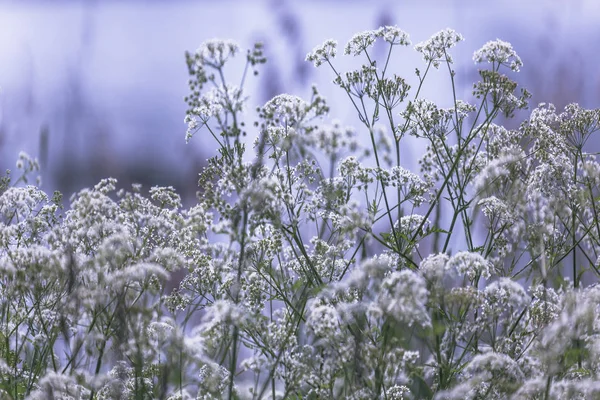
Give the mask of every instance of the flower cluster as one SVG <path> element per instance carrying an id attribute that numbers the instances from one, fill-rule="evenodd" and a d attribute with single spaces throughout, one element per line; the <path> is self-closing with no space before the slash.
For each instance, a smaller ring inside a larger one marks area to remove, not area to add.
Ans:
<path id="1" fill-rule="evenodd" d="M 408 34 L 395 26 L 385 26 L 375 30 L 363 31 L 363 32 L 355 34 L 346 45 L 344 50 L 344 54 L 358 56 L 374 44 L 377 38 L 380 38 L 387 42 L 392 46 L 396 45 L 409 46 L 410 42 Z"/>
<path id="2" fill-rule="evenodd" d="M 473 56 L 477 63 L 487 64 L 471 98 L 461 100 L 455 89 L 451 107 L 443 108 L 419 96 L 430 66 L 453 63 L 448 51 L 464 38 L 448 28 L 416 46 L 429 66 L 423 74 L 417 70 L 419 89 L 413 94 L 407 80 L 392 73 L 396 47 L 409 45 L 408 35 L 394 26 L 356 34 L 345 47 L 345 54 L 364 58 L 364 65 L 351 72 L 337 72 L 336 43 L 330 39 L 307 55 L 307 61 L 330 66 L 336 83 L 357 112 L 361 126 L 351 127 L 327 119 L 330 106 L 314 87 L 310 100 L 282 93 L 259 107 L 252 149 L 245 139 L 247 101 L 243 74 L 240 86 L 229 85 L 224 68 L 240 50 L 233 41 L 209 40 L 186 58 L 190 75 L 186 141 L 199 131 L 208 131 L 219 148 L 200 173 L 197 203 L 187 206 L 173 187 L 117 189 L 118 181 L 109 178 L 74 194 L 68 204 L 27 183 L 40 165 L 23 152 L 16 163 L 20 176 L 0 178 L 0 397 L 16 399 L 260 399 L 317 398 L 340 399 L 592 399 L 600 396 L 600 227 L 600 162 L 583 148 L 600 126 L 600 111 L 569 104 L 561 113 L 552 105 L 540 104 L 515 130 L 502 127 L 498 117 L 526 107 L 528 92 L 515 95 L 518 84 L 499 72 L 501 66 L 517 71 L 523 64 L 509 44 L 498 40 L 487 44 Z M 247 52 L 245 71 L 265 62 L 260 44 Z M 415 153 L 413 145 L 425 149 L 419 174 L 405 167 Z M 387 59 L 379 63 L 369 51 L 377 40 L 387 43 Z"/>
<path id="3" fill-rule="evenodd" d="M 336 56 L 337 52 L 337 42 L 331 39 L 326 41 L 321 45 L 314 48 L 312 52 L 307 54 L 306 61 L 313 62 L 315 67 L 318 67 L 325 62 L 328 62 Z"/>
<path id="4" fill-rule="evenodd" d="M 200 64 L 210 65 L 216 68 L 222 67 L 228 60 L 239 52 L 239 46 L 236 42 L 229 40 L 214 39 L 203 42 L 196 52 Z"/>
<path id="5" fill-rule="evenodd" d="M 486 62 L 492 64 L 495 71 L 501 66 L 509 67 L 512 71 L 518 72 L 523 65 L 523 64 L 520 58 L 513 49 L 511 44 L 498 39 L 498 40 L 488 42 L 480 49 L 475 52 L 473 56 L 474 63 L 481 63 Z"/>
<path id="6" fill-rule="evenodd" d="M 435 68 L 439 67 L 441 62 L 445 62 L 452 63 L 452 58 L 448 51 L 449 49 L 453 47 L 459 42 L 464 40 L 463 36 L 451 29 L 444 29 L 434 35 L 426 41 L 418 43 L 415 47 L 416 51 L 422 54 L 423 60 L 427 63 L 431 63 Z"/>

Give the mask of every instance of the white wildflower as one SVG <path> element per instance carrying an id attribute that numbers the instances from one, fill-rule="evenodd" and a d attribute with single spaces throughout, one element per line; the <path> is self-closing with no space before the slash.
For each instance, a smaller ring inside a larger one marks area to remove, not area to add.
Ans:
<path id="1" fill-rule="evenodd" d="M 188 390 L 184 389 L 178 388 L 176 393 L 174 393 L 168 397 L 167 396 L 167 400 L 193 400 L 197 397 L 192 396 Z"/>
<path id="2" fill-rule="evenodd" d="M 520 284 L 508 278 L 502 277 L 500 279 L 490 284 L 485 288 L 484 293 L 488 306 L 489 306 L 488 311 L 500 312 L 504 311 L 501 307 L 511 307 L 514 309 L 520 309 L 530 304 L 531 298 Z"/>
<path id="3" fill-rule="evenodd" d="M 176 326 L 176 322 L 173 320 L 168 318 L 164 318 L 160 321 L 154 321 L 149 325 L 147 333 L 150 338 L 155 340 L 159 342 L 163 342 L 171 338 L 173 334 L 177 332 Z"/>
<path id="4" fill-rule="evenodd" d="M 523 64 L 520 58 L 513 49 L 512 45 L 499 39 L 488 42 L 480 49 L 475 52 L 473 56 L 474 63 L 481 63 L 486 62 L 494 64 L 498 66 L 502 65 L 507 67 L 516 72 L 518 72 L 523 65 Z"/>
<path id="5" fill-rule="evenodd" d="M 378 298 L 378 303 L 385 314 L 399 321 L 405 322 L 409 326 L 416 324 L 427 328 L 431 323 L 428 311 L 426 305 L 429 293 L 426 287 L 425 281 L 421 276 L 410 270 L 394 271 L 384 279 L 381 284 L 381 292 Z"/>
<path id="6" fill-rule="evenodd" d="M 463 36 L 451 29 L 447 28 L 435 34 L 429 39 L 426 41 L 418 43 L 415 47 L 415 50 L 421 53 L 425 62 L 430 63 L 430 61 L 435 68 L 439 68 L 440 62 L 445 62 L 452 63 L 452 59 L 448 51 L 449 49 L 453 47 L 459 42 L 464 40 Z"/>
<path id="7" fill-rule="evenodd" d="M 176 209 L 182 207 L 181 201 L 181 197 L 176 193 L 175 189 L 171 186 L 165 187 L 161 187 L 155 186 L 150 189 L 150 196 L 153 200 L 157 202 L 161 208 L 165 207 L 172 208 Z"/>
<path id="8" fill-rule="evenodd" d="M 491 380 L 493 378 L 511 382 L 519 382 L 523 380 L 524 376 L 517 364 L 514 360 L 505 354 L 498 353 L 490 351 L 483 354 L 479 354 L 474 357 L 473 358 L 466 368 L 466 373 L 472 376 L 478 375 L 479 378 L 485 381 Z"/>
<path id="9" fill-rule="evenodd" d="M 444 253 L 440 253 L 436 254 L 431 254 L 421 261 L 419 269 L 426 279 L 434 283 L 441 282 L 445 274 L 448 269 L 448 264 L 449 256 Z"/>
<path id="10" fill-rule="evenodd" d="M 340 332 L 340 318 L 336 309 L 331 305 L 325 304 L 323 305 L 313 306 L 310 310 L 306 323 L 308 328 L 319 338 L 328 339 L 334 339 Z"/>
<path id="11" fill-rule="evenodd" d="M 380 255 L 370 258 L 361 263 L 357 268 L 353 269 L 347 278 L 340 282 L 334 285 L 334 289 L 341 292 L 352 288 L 364 289 L 371 284 L 381 281 L 389 271 L 393 270 L 396 266 L 396 260 L 388 254 L 380 254 Z"/>
<path id="12" fill-rule="evenodd" d="M 308 53 L 306 56 L 306 61 L 313 62 L 315 67 L 319 67 L 321 65 L 325 62 L 328 62 L 336 56 L 337 50 L 337 41 L 329 39 L 321 45 L 314 48 L 312 52 Z"/>
<path id="13" fill-rule="evenodd" d="M 402 233 L 408 237 L 416 236 L 420 237 L 424 235 L 430 227 L 431 223 L 429 219 L 426 219 L 424 216 L 417 214 L 404 215 L 400 220 L 395 223 L 394 228 L 398 230 Z M 416 232 L 418 228 L 421 231 Z"/>
<path id="14" fill-rule="evenodd" d="M 31 400 L 61 399 L 79 399 L 91 396 L 90 395 L 90 391 L 78 383 L 76 377 L 72 375 L 63 374 L 49 371 L 46 375 L 40 378 L 36 386 L 37 390 L 33 391 L 27 398 Z"/>
<path id="15" fill-rule="evenodd" d="M 234 56 L 240 50 L 239 45 L 235 42 L 230 40 L 212 39 L 202 43 L 196 52 L 200 59 L 201 63 L 212 66 L 216 68 L 222 67 L 226 63 L 228 59 Z"/>
<path id="16" fill-rule="evenodd" d="M 23 170 L 27 172 L 40 171 L 39 161 L 35 158 L 31 157 L 30 155 L 25 152 L 21 151 L 19 154 L 18 159 L 16 163 L 16 167 Z"/>
<path id="17" fill-rule="evenodd" d="M 393 386 L 387 390 L 387 398 L 391 400 L 402 400 L 407 399 L 410 394 L 410 390 L 405 386 L 395 385 Z"/>
<path id="18" fill-rule="evenodd" d="M 368 31 L 364 31 L 360 33 L 355 34 L 349 42 L 345 46 L 344 54 L 349 55 L 357 56 L 359 55 L 373 45 L 376 39 L 377 35 L 377 31 L 372 30 Z"/>
<path id="19" fill-rule="evenodd" d="M 387 42 L 393 45 L 402 45 L 407 46 L 411 44 L 408 34 L 402 30 L 395 26 L 383 26 L 378 29 L 375 33 L 376 36 L 382 38 Z"/>
<path id="20" fill-rule="evenodd" d="M 489 279 L 491 275 L 491 263 L 484 258 L 480 254 L 466 251 L 458 253 L 451 257 L 448 263 L 448 268 L 455 268 L 460 273 L 465 275 L 468 280 L 472 282 L 479 276 Z"/>
<path id="21" fill-rule="evenodd" d="M 497 221 L 501 224 L 505 224 L 514 222 L 516 218 L 513 214 L 507 203 L 499 199 L 495 196 L 492 196 L 481 199 L 477 204 L 482 207 L 482 211 L 485 216 L 491 221 Z"/>
<path id="22" fill-rule="evenodd" d="M 521 149 L 513 152 L 503 154 L 498 158 L 491 161 L 478 173 L 473 182 L 474 187 L 477 194 L 483 197 L 488 193 L 494 193 L 494 188 L 503 188 L 505 184 L 516 178 L 521 167 L 521 163 L 527 158 Z"/>
<path id="23" fill-rule="evenodd" d="M 131 286 L 135 282 L 139 282 L 141 283 L 145 280 L 154 277 L 164 281 L 168 279 L 169 275 L 167 271 L 160 265 L 152 263 L 138 263 L 117 271 L 107 276 L 107 282 L 114 291 L 119 292 L 127 286 Z"/>
<path id="24" fill-rule="evenodd" d="M 240 325 L 246 321 L 249 316 L 242 307 L 226 300 L 218 300 L 205 310 L 208 310 L 202 319 L 201 329 L 206 332 L 223 324 L 227 324 Z"/>
<path id="25" fill-rule="evenodd" d="M 309 104 L 299 97 L 287 94 L 281 94 L 268 101 L 262 108 L 261 115 L 267 120 L 276 125 L 281 125 L 285 127 L 290 126 L 294 126 L 300 123 L 307 115 L 309 108 Z"/>

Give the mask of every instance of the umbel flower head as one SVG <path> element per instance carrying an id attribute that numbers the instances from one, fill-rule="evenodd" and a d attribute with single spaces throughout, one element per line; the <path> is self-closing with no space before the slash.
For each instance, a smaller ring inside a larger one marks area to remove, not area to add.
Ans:
<path id="1" fill-rule="evenodd" d="M 426 63 L 431 63 L 435 68 L 439 68 L 440 62 L 445 62 L 452 63 L 452 56 L 447 52 L 459 42 L 464 40 L 464 37 L 460 34 L 451 29 L 447 28 L 438 32 L 426 41 L 418 43 L 415 47 L 416 51 L 422 54 L 423 58 Z"/>
<path id="2" fill-rule="evenodd" d="M 228 60 L 239 52 L 240 48 L 238 44 L 232 40 L 212 39 L 202 43 L 196 52 L 200 63 L 204 65 L 209 65 L 218 68 L 223 66 Z"/>
<path id="3" fill-rule="evenodd" d="M 475 52 L 473 56 L 474 63 L 482 63 L 486 62 L 495 65 L 495 69 L 501 65 L 509 68 L 513 71 L 518 72 L 523 65 L 523 64 L 520 58 L 513 49 L 512 45 L 499 39 L 488 42 L 480 49 Z"/>
<path id="4" fill-rule="evenodd" d="M 318 67 L 325 62 L 329 61 L 335 57 L 337 53 L 337 42 L 331 39 L 326 41 L 321 45 L 314 48 L 312 52 L 308 53 L 306 57 L 306 61 L 313 62 L 315 67 Z"/>
<path id="5" fill-rule="evenodd" d="M 408 35 L 403 31 L 395 26 L 387 26 L 374 30 L 370 30 L 355 34 L 347 43 L 344 50 L 344 54 L 349 55 L 357 56 L 364 52 L 375 43 L 376 39 L 380 38 L 392 45 L 402 45 L 406 46 L 410 45 L 410 41 Z"/>

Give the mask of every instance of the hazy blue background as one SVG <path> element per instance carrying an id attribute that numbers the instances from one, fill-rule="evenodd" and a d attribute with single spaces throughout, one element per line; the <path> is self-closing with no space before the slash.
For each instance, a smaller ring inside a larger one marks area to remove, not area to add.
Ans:
<path id="1" fill-rule="evenodd" d="M 395 24 L 409 33 L 414 44 L 442 29 L 451 26 L 467 38 L 454 51 L 461 91 L 468 94 L 477 72 L 471 60 L 472 53 L 487 41 L 498 38 L 512 42 L 525 65 L 517 79 L 534 94 L 533 105 L 541 101 L 552 102 L 560 107 L 574 100 L 587 107 L 600 107 L 600 82 L 598 47 L 600 40 L 600 1 L 593 0 L 487 1 L 481 0 L 397 1 L 273 1 L 228 0 L 218 1 L 34 1 L 0 1 L 0 169 L 12 168 L 21 149 L 43 160 L 44 190 L 63 190 L 67 195 L 108 175 L 123 181 L 173 185 L 190 197 L 196 190 L 196 177 L 204 160 L 214 153 L 209 135 L 197 135 L 189 145 L 185 144 L 184 97 L 187 93 L 187 73 L 183 51 L 196 49 L 202 41 L 213 37 L 232 38 L 247 48 L 258 40 L 265 42 L 269 62 L 261 75 L 248 86 L 252 105 L 260 105 L 274 95 L 284 91 L 303 96 L 308 96 L 311 83 L 317 83 L 332 105 L 331 117 L 354 123 L 345 98 L 329 83 L 333 77 L 327 69 L 316 69 L 304 60 L 305 54 L 328 38 L 338 39 L 341 46 L 357 31 Z M 407 49 L 396 55 L 394 69 L 409 77 L 422 62 L 414 51 Z M 447 75 L 441 73 L 434 76 L 425 94 L 444 104 L 448 104 Z M 48 152 L 40 151 L 41 137 L 47 138 Z M 342 67 L 353 60 L 343 60 Z"/>

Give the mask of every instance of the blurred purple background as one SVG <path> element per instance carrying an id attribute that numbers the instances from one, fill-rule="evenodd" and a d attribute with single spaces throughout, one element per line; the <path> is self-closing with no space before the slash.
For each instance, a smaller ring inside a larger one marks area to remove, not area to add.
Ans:
<path id="1" fill-rule="evenodd" d="M 470 57 L 485 42 L 498 38 L 511 42 L 525 64 L 517 80 L 533 93 L 532 106 L 542 101 L 555 103 L 559 108 L 572 101 L 593 109 L 600 106 L 600 86 L 597 45 L 600 41 L 600 2 L 596 0 L 482 1 L 478 0 L 380 1 L 319 0 L 277 1 L 224 0 L 216 1 L 48 1 L 0 1 L 0 169 L 13 168 L 20 149 L 41 159 L 44 190 L 60 189 L 66 196 L 107 176 L 117 177 L 123 185 L 133 182 L 174 186 L 190 199 L 197 189 L 197 174 L 206 159 L 214 154 L 213 140 L 200 132 L 186 146 L 184 117 L 187 74 L 183 52 L 195 50 L 204 40 L 215 37 L 235 39 L 246 49 L 256 41 L 264 41 L 269 61 L 258 78 L 251 80 L 247 93 L 252 95 L 247 121 L 254 121 L 253 109 L 281 91 L 308 97 L 311 83 L 317 83 L 331 104 L 331 116 L 351 124 L 355 122 L 344 96 L 330 84 L 333 75 L 325 68 L 316 69 L 304 60 L 306 53 L 329 37 L 339 41 L 341 48 L 355 32 L 395 24 L 410 34 L 413 45 L 450 26 L 467 38 L 453 52 L 462 94 L 467 98 L 477 74 Z M 414 76 L 414 68 L 423 66 L 419 56 L 408 48 L 395 57 L 394 70 L 403 76 Z M 447 72 L 434 75 L 424 94 L 447 106 Z M 232 83 L 239 79 L 232 69 Z M 342 67 L 352 59 L 339 60 Z"/>

